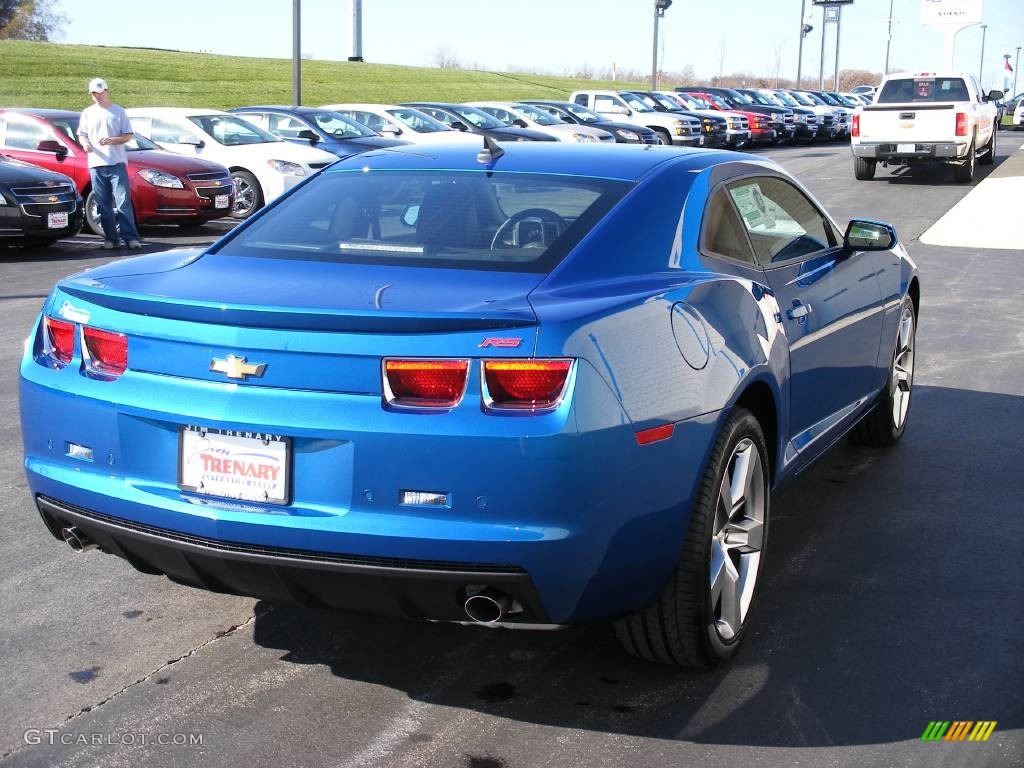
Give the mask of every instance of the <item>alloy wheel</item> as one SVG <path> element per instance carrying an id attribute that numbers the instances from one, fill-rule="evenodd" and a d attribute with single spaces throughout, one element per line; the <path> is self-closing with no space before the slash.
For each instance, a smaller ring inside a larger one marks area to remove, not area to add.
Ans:
<path id="1" fill-rule="evenodd" d="M 730 641 L 738 635 L 750 607 L 758 577 L 764 539 L 764 529 L 767 498 L 764 473 L 759 452 L 751 438 L 745 438 L 737 444 L 727 465 L 718 494 L 711 541 L 709 580 L 709 594 L 715 629 L 723 641 Z"/>
<path id="2" fill-rule="evenodd" d="M 905 307 L 901 317 L 891 374 L 890 390 L 892 394 L 892 412 L 893 426 L 898 430 L 905 424 L 910 403 L 915 359 L 914 338 L 914 316 L 911 308 Z"/>

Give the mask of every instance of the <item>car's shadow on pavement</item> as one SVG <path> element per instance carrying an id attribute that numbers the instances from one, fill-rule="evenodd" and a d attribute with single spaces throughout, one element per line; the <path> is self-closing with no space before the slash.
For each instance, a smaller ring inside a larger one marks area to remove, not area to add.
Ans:
<path id="1" fill-rule="evenodd" d="M 282 662 L 327 665 L 337 677 L 403 690 L 411 699 L 536 724 L 709 744 L 803 747 L 882 744 L 919 739 L 930 720 L 997 720 L 997 733 L 1024 726 L 1024 664 L 1019 649 L 1024 630 L 1024 574 L 1015 551 L 1024 534 L 1018 499 L 1024 497 L 1024 473 L 1019 472 L 1019 432 L 1024 419 L 1024 397 L 919 385 L 906 438 L 898 447 L 882 450 L 859 449 L 844 441 L 774 502 L 768 564 L 752 630 L 733 666 L 708 672 L 689 672 L 634 660 L 621 651 L 607 625 L 552 632 L 516 632 L 413 623 L 258 604 L 254 638 L 259 645 L 283 651 Z"/>

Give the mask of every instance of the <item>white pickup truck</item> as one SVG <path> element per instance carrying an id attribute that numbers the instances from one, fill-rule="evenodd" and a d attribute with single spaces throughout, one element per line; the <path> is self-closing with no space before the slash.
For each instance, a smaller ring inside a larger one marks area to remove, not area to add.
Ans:
<path id="1" fill-rule="evenodd" d="M 679 114 L 659 112 L 647 104 L 638 96 L 629 92 L 606 90 L 573 91 L 569 100 L 588 108 L 611 119 L 644 126 L 655 131 L 659 144 L 693 147 L 702 146 L 704 142 L 701 121 L 696 117 Z"/>
<path id="2" fill-rule="evenodd" d="M 970 182 L 974 176 L 976 162 L 991 164 L 994 160 L 997 134 L 995 101 L 1004 95 L 999 90 L 983 94 L 973 74 L 960 72 L 892 73 L 883 80 L 871 105 L 859 107 L 854 112 L 851 139 L 855 176 L 861 180 L 873 179 L 878 162 L 884 165 L 908 165 L 926 162 L 939 162 L 952 165 L 956 182 Z"/>

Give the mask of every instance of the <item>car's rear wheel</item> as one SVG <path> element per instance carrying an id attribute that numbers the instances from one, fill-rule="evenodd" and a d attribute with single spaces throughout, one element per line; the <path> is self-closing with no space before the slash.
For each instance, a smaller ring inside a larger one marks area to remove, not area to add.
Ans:
<path id="1" fill-rule="evenodd" d="M 231 174 L 235 195 L 234 206 L 231 213 L 231 217 L 239 220 L 246 219 L 262 207 L 264 203 L 262 189 L 256 177 L 248 171 L 240 170 L 232 170 Z"/>
<path id="2" fill-rule="evenodd" d="M 720 430 L 706 467 L 691 510 L 689 527 L 676 568 L 654 603 L 638 613 L 616 620 L 615 633 L 628 653 L 645 660 L 696 668 L 712 667 L 734 657 L 745 634 L 763 564 L 763 554 L 768 528 L 770 491 L 766 442 L 757 419 L 748 410 L 736 407 Z"/>
<path id="3" fill-rule="evenodd" d="M 993 130 L 989 141 L 982 156 L 979 161 L 983 165 L 990 165 L 994 164 L 997 138 L 996 140 L 997 131 Z"/>
<path id="4" fill-rule="evenodd" d="M 954 178 L 956 182 L 963 183 L 970 183 L 974 178 L 976 162 L 975 147 L 973 140 L 968 149 L 965 161 L 960 165 L 954 166 Z"/>
<path id="5" fill-rule="evenodd" d="M 895 444 L 902 436 L 907 426 L 912 395 L 915 360 L 916 318 L 913 305 L 909 298 L 905 298 L 901 307 L 900 318 L 886 386 L 877 404 L 856 426 L 851 433 L 851 439 L 858 444 L 872 446 L 886 446 Z"/>
<path id="6" fill-rule="evenodd" d="M 858 157 L 854 157 L 854 164 L 855 177 L 859 180 L 870 180 L 874 178 L 876 167 L 876 161 Z"/>

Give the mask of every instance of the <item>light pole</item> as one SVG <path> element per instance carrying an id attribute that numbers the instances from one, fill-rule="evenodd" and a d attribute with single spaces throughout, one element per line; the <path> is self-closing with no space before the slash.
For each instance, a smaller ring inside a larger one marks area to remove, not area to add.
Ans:
<path id="1" fill-rule="evenodd" d="M 293 0 L 293 104 L 297 106 L 301 105 L 301 54 L 300 31 L 301 0 Z"/>
<path id="2" fill-rule="evenodd" d="M 983 76 L 983 68 L 985 44 L 987 29 L 988 24 L 982 24 L 981 27 L 983 34 L 981 48 L 981 59 L 979 67 L 979 86 L 982 82 Z"/>
<path id="3" fill-rule="evenodd" d="M 890 50 L 892 34 L 893 8 L 894 0 L 890 0 L 887 35 L 886 39 L 885 58 L 883 75 L 886 76 L 889 74 L 889 70 Z"/>
<path id="4" fill-rule="evenodd" d="M 1016 46 L 1016 56 L 1014 70 L 1014 83 L 1012 96 L 1017 96 L 1017 72 L 1019 65 L 1019 61 L 1021 46 Z"/>
<path id="5" fill-rule="evenodd" d="M 654 7 L 654 29 L 651 78 L 651 91 L 657 90 L 658 54 L 658 33 L 659 19 L 664 16 L 665 11 L 671 6 L 673 0 L 655 0 Z"/>

